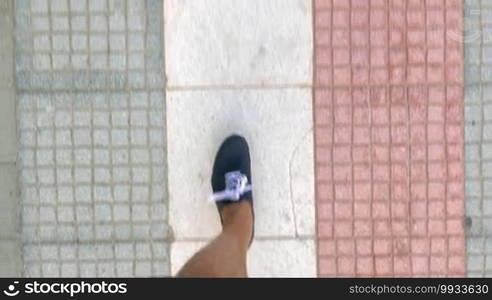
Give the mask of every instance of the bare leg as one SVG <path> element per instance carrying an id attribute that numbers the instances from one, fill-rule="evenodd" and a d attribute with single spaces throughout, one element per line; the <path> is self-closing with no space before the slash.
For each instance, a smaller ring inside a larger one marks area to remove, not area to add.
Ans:
<path id="1" fill-rule="evenodd" d="M 251 210 L 251 205 L 246 200 L 241 202 L 227 205 L 222 209 L 223 228 L 221 234 L 210 243 L 194 255 L 183 267 L 177 274 L 178 277 L 247 277 L 246 260 L 249 244 L 252 234 L 253 218 Z"/>

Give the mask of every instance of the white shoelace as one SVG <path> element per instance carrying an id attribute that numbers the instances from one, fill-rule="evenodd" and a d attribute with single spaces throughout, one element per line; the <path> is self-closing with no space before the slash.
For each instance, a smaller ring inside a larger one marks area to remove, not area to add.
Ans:
<path id="1" fill-rule="evenodd" d="M 252 186 L 248 182 L 247 176 L 243 174 L 239 171 L 232 171 L 234 172 L 229 172 L 225 174 L 225 179 L 226 185 L 225 190 L 217 192 L 213 194 L 209 197 L 209 202 L 214 202 L 226 200 L 235 201 L 239 201 L 241 196 L 245 193 L 252 190 Z"/>

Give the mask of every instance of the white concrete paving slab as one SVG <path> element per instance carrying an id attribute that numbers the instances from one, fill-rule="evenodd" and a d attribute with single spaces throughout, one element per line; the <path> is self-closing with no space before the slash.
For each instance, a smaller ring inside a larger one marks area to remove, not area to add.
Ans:
<path id="1" fill-rule="evenodd" d="M 317 277 L 316 260 L 316 248 L 314 239 L 293 239 L 291 240 L 264 240 L 256 241 L 251 247 L 248 257 L 248 268 L 250 277 Z"/>
<path id="2" fill-rule="evenodd" d="M 248 277 L 316 277 L 316 265 L 315 242 L 311 239 L 300 240 L 296 239 L 289 239 L 285 240 L 256 240 L 251 246 L 248 256 Z M 172 268 L 171 272 L 174 276 L 186 262 L 191 257 L 207 243 L 205 242 L 191 241 L 189 242 L 176 242 L 172 244 L 171 252 Z"/>
<path id="3" fill-rule="evenodd" d="M 13 33 L 14 19 L 13 0 L 0 1 L 0 113 L 0 277 L 17 277 L 22 275 L 22 260 L 20 226 L 20 215 L 18 185 L 17 181 L 18 177 L 17 156 L 17 132 L 15 108 L 16 102 L 16 95 L 14 83 L 14 37 Z"/>
<path id="4" fill-rule="evenodd" d="M 15 162 L 17 155 L 17 134 L 16 130 L 15 97 L 15 92 L 14 88 L 0 88 L 0 139 L 1 143 L 0 150 L 0 162 Z M 0 66 L 4 65 L 0 61 Z M 2 70 L 6 70 L 3 67 Z"/>
<path id="5" fill-rule="evenodd" d="M 17 177 L 17 166 L 13 163 L 0 163 L 0 249 L 5 239 L 6 240 L 20 240 L 20 219 Z"/>
<path id="6" fill-rule="evenodd" d="M 312 33 L 311 0 L 169 0 L 165 0 L 165 42 L 167 87 L 234 85 L 260 85 L 299 84 L 310 85 L 312 80 Z"/>
<path id="7" fill-rule="evenodd" d="M 21 269 L 22 271 L 22 262 L 21 253 L 22 253 L 19 241 L 7 240 L 2 240 L 0 250 L 0 277 L 20 277 L 22 274 Z"/>
<path id="8" fill-rule="evenodd" d="M 265 89 L 259 90 L 172 91 L 167 94 L 168 168 L 170 207 L 170 223 L 176 240 L 208 239 L 218 234 L 220 226 L 215 204 L 206 201 L 211 192 L 210 179 L 213 161 L 217 150 L 223 140 L 232 133 L 238 133 L 246 137 L 249 142 L 252 159 L 252 176 L 255 206 L 255 229 L 256 237 L 270 238 L 307 236 L 314 237 L 314 186 L 311 93 L 310 89 L 288 89 L 276 90 Z"/>
<path id="9" fill-rule="evenodd" d="M 178 241 L 171 244 L 171 273 L 174 277 L 178 272 L 191 257 L 198 251 L 208 243 L 205 241 L 189 241 L 185 242 L 181 241 Z"/>

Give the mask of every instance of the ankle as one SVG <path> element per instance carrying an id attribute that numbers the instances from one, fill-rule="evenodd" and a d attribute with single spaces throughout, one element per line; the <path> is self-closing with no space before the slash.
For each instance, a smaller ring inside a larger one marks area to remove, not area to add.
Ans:
<path id="1" fill-rule="evenodd" d="M 245 200 L 240 202 L 231 204 L 224 206 L 221 213 L 223 224 L 223 231 L 228 232 L 245 239 L 246 239 L 249 244 L 252 234 L 253 222 L 253 218 L 251 204 Z"/>

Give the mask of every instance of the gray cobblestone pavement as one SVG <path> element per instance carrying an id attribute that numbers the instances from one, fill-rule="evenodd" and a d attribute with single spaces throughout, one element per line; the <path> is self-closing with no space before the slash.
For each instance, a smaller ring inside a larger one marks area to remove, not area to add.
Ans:
<path id="1" fill-rule="evenodd" d="M 465 76 L 466 85 L 465 90 L 465 101 L 466 183 L 466 211 L 468 219 L 467 246 L 468 261 L 467 265 L 469 277 L 492 277 L 492 17 L 492 3 L 485 1 L 466 0 L 465 5 Z"/>
<path id="2" fill-rule="evenodd" d="M 33 1 L 15 0 L 16 74 L 18 94 L 18 121 L 19 125 L 22 219 L 25 276 L 160 276 L 169 274 L 165 142 L 165 118 L 162 34 L 162 0 L 137 1 L 133 0 L 39 0 Z"/>

